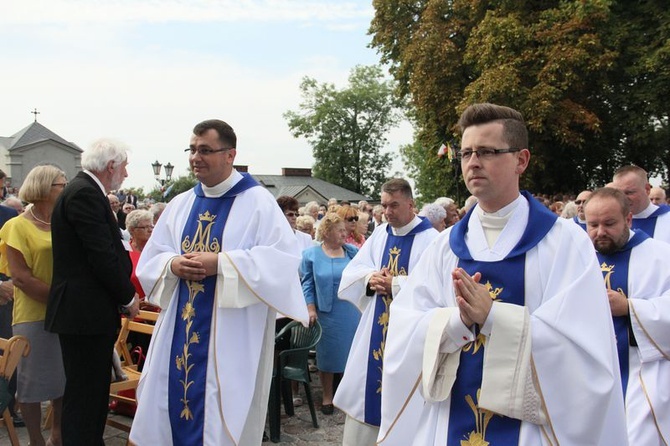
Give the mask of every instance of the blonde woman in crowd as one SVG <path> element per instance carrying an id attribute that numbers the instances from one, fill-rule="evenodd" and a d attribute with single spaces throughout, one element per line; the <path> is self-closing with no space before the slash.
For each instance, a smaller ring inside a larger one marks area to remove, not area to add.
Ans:
<path id="1" fill-rule="evenodd" d="M 20 199 L 31 204 L 23 214 L 7 222 L 0 231 L 0 251 L 2 255 L 2 268 L 12 277 L 14 286 L 13 334 L 25 336 L 30 341 L 31 353 L 18 364 L 18 382 L 17 397 L 32 446 L 61 446 L 61 419 L 65 377 L 58 334 L 47 332 L 44 328 L 46 305 L 52 278 L 53 263 L 51 233 L 51 216 L 55 202 L 67 183 L 64 173 L 51 164 L 34 167 L 27 175 L 19 193 Z M 53 420 L 50 436 L 45 444 L 41 431 L 41 402 L 51 400 L 53 407 Z"/>
<path id="2" fill-rule="evenodd" d="M 359 217 L 358 212 L 353 206 L 340 206 L 335 213 L 344 221 L 345 227 L 347 234 L 345 242 L 360 248 L 365 241 L 365 237 L 359 232 L 358 223 Z"/>
<path id="3" fill-rule="evenodd" d="M 355 247 L 344 243 L 347 233 L 342 217 L 329 212 L 321 221 L 318 231 L 323 243 L 303 251 L 303 259 L 300 268 L 302 287 L 310 316 L 310 321 L 318 319 L 322 327 L 322 337 L 316 348 L 317 364 L 323 389 L 322 411 L 326 416 L 334 412 L 333 400 L 334 391 L 344 370 L 351 345 L 361 315 L 356 307 L 349 302 L 339 299 L 337 293 L 344 268 L 359 250 Z"/>

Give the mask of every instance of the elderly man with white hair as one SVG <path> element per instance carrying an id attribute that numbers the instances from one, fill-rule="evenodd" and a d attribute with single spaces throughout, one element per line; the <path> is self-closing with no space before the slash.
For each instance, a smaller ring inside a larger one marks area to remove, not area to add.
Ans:
<path id="1" fill-rule="evenodd" d="M 51 222 L 53 261 L 53 277 L 47 302 L 45 329 L 59 335 L 66 378 L 65 392 L 63 397 L 62 436 L 64 445 L 102 445 L 108 409 L 108 401 L 112 364 L 112 354 L 120 324 L 120 310 L 133 317 L 139 313 L 139 301 L 135 288 L 130 279 L 132 263 L 125 247 L 106 194 L 119 188 L 127 175 L 126 167 L 128 163 L 127 150 L 122 144 L 108 140 L 99 140 L 83 153 L 81 163 L 84 170 L 76 175 L 64 189 L 54 207 Z"/>

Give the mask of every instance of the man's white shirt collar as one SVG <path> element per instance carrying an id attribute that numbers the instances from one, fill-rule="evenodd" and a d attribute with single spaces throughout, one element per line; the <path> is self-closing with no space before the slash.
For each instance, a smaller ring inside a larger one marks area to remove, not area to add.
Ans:
<path id="1" fill-rule="evenodd" d="M 640 219 L 649 217 L 650 215 L 658 209 L 658 206 L 650 202 L 647 208 L 642 211 L 639 213 L 634 215 L 633 218 Z"/>
<path id="2" fill-rule="evenodd" d="M 408 224 L 398 228 L 391 227 L 393 234 L 397 236 L 404 236 L 410 232 L 414 227 L 421 223 L 422 220 L 419 217 L 415 216 Z"/>
<path id="3" fill-rule="evenodd" d="M 88 170 L 84 169 L 83 172 L 90 176 L 96 183 L 102 191 L 105 196 L 109 193 L 106 191 L 104 186 L 96 175 L 92 172 Z"/>
<path id="4" fill-rule="evenodd" d="M 214 186 L 210 187 L 202 184 L 202 188 L 204 193 L 206 197 L 219 197 L 227 192 L 244 177 L 235 169 L 233 169 L 229 177 L 220 183 Z"/>

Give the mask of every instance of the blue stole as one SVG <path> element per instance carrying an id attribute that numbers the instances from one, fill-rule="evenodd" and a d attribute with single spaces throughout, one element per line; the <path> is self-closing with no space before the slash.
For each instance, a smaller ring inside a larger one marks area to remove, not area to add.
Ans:
<path id="1" fill-rule="evenodd" d="M 174 330 L 172 340 L 170 358 L 175 358 L 175 362 L 170 365 L 168 385 L 168 409 L 172 433 L 173 444 L 180 445 L 203 444 L 203 439 L 208 352 L 213 312 L 217 310 L 213 292 L 216 286 L 217 276 L 213 274 L 200 281 L 180 280 Z M 193 252 L 221 252 L 221 237 L 233 203 L 238 193 L 258 185 L 249 174 L 243 174 L 243 179 L 221 197 L 205 197 L 201 184 L 197 184 L 194 189 L 196 196 L 183 232 L 181 248 L 182 254 Z"/>
<path id="2" fill-rule="evenodd" d="M 580 222 L 577 216 L 574 216 L 572 220 L 584 230 L 586 231 L 586 224 Z"/>
<path id="3" fill-rule="evenodd" d="M 635 233 L 621 249 L 615 253 L 610 255 L 604 255 L 599 252 L 596 252 L 605 281 L 605 285 L 608 290 L 614 290 L 621 293 L 628 299 L 629 262 L 632 248 L 638 245 L 650 237 L 648 234 L 639 229 L 635 229 Z M 626 395 L 627 384 L 629 377 L 629 346 L 633 345 L 634 337 L 630 336 L 632 330 L 630 320 L 630 315 L 613 317 L 614 328 L 617 342 L 617 347 L 624 399 Z"/>
<path id="4" fill-rule="evenodd" d="M 662 215 L 670 211 L 670 206 L 659 206 L 652 214 L 645 218 L 639 218 L 637 219 L 633 218 L 632 223 L 632 229 L 640 229 L 648 235 L 653 238 L 654 236 L 655 228 L 658 216 Z"/>
<path id="5" fill-rule="evenodd" d="M 479 407 L 478 403 L 483 371 L 484 350 L 486 346 L 486 337 L 479 332 L 475 340 L 463 347 L 460 356 L 460 363 L 451 395 L 450 415 L 447 439 L 447 446 L 457 446 L 475 444 L 498 446 L 518 445 L 521 421 L 494 413 Z M 468 224 L 473 209 L 461 221 L 457 223 L 450 234 L 450 245 L 454 253 L 459 259 L 458 265 L 471 275 L 479 271 L 482 275 L 480 283 L 486 286 L 492 300 L 519 305 L 525 305 L 525 254 L 542 240 L 555 224 L 557 216 L 523 190 L 522 194 L 529 203 L 529 217 L 527 225 L 519 242 L 503 260 L 491 262 L 477 261 L 473 259 L 465 242 Z"/>
<path id="6" fill-rule="evenodd" d="M 383 358 L 389 319 L 389 307 L 392 301 L 392 296 L 375 295 L 375 304 L 372 328 L 370 338 L 370 352 L 368 357 L 367 376 L 365 387 L 365 423 L 375 426 L 380 426 L 381 420 L 381 401 Z M 393 276 L 406 276 L 409 272 L 409 261 L 415 235 L 433 227 L 427 218 L 419 217 L 423 220 L 407 234 L 403 236 L 394 235 L 390 225 L 386 226 L 387 238 L 382 257 L 382 265 L 389 269 Z"/>

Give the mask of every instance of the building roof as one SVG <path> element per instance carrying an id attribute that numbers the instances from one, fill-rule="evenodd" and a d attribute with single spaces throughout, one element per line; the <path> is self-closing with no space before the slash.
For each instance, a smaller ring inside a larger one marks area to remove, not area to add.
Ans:
<path id="1" fill-rule="evenodd" d="M 272 193 L 275 198 L 283 195 L 296 196 L 306 189 L 311 188 L 314 192 L 322 197 L 324 202 L 331 198 L 355 202 L 362 200 L 369 200 L 371 198 L 344 188 L 310 176 L 274 175 L 258 175 L 252 174 L 252 177 Z"/>
<path id="2" fill-rule="evenodd" d="M 2 138 L 10 141 L 3 144 L 10 150 L 49 140 L 59 143 L 72 148 L 80 152 L 84 151 L 73 143 L 67 141 L 42 125 L 38 122 L 35 121 L 9 138 Z"/>

